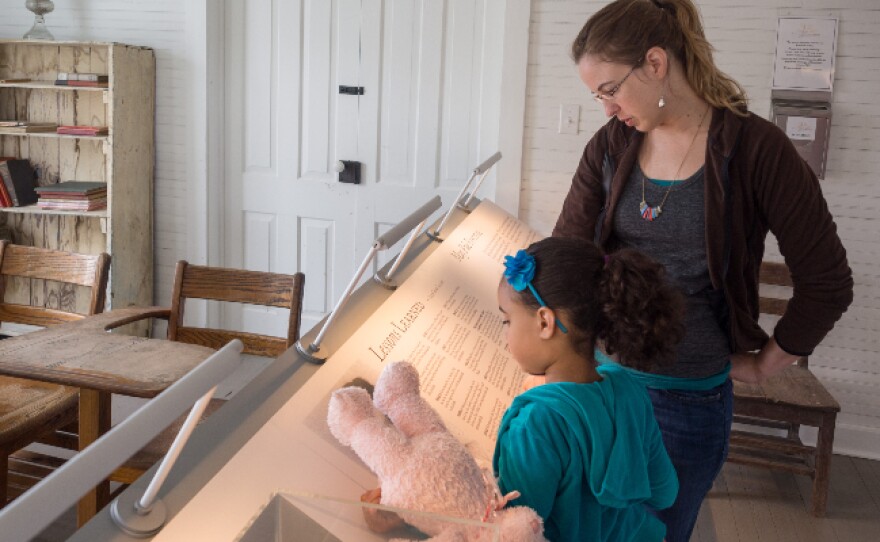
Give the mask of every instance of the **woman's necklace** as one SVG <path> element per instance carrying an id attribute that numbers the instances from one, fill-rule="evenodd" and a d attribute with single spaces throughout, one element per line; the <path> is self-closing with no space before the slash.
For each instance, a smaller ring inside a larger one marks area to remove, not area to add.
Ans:
<path id="1" fill-rule="evenodd" d="M 643 219 L 649 221 L 655 221 L 662 213 L 663 207 L 670 193 L 673 186 L 681 179 L 671 181 L 659 205 L 655 207 L 646 204 L 645 193 L 646 176 L 643 172 L 642 177 L 642 198 L 639 207 L 640 214 Z M 682 167 L 688 156 L 701 129 L 703 123 L 711 107 L 707 107 L 706 111 L 702 115 L 701 120 L 687 149 L 675 175 L 676 179 L 679 177 Z"/>

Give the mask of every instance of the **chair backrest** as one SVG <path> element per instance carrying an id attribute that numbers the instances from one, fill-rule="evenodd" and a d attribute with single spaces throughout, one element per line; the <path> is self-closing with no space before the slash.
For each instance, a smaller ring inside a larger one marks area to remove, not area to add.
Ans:
<path id="1" fill-rule="evenodd" d="M 761 285 L 778 286 L 792 288 L 793 284 L 790 273 L 786 265 L 782 263 L 772 262 L 762 262 L 760 269 L 759 281 Z M 782 316 L 787 308 L 788 298 L 775 297 L 762 292 L 759 297 L 760 313 L 778 316 Z M 803 357 L 798 360 L 797 364 L 804 367 L 808 366 L 808 357 Z"/>
<path id="2" fill-rule="evenodd" d="M 39 326 L 43 327 L 80 319 L 87 315 L 100 313 L 104 310 L 110 258 L 106 253 L 91 255 L 12 244 L 7 241 L 0 241 L 0 322 L 7 322 Z M 16 278 L 34 283 L 41 281 L 51 281 L 65 284 L 56 295 L 51 295 L 41 301 L 33 292 L 28 296 L 30 303 L 12 303 L 6 301 L 7 295 L 6 288 L 9 281 Z M 75 291 L 77 286 L 91 288 L 89 300 L 85 308 L 78 311 Z"/>
<path id="3" fill-rule="evenodd" d="M 177 264 L 168 329 L 168 339 L 207 346 L 218 349 L 234 338 L 240 339 L 244 345 L 243 353 L 271 357 L 276 357 L 295 343 L 299 336 L 300 322 L 304 284 L 304 276 L 301 272 L 294 275 L 191 265 L 180 260 Z M 287 337 L 281 337 L 236 331 L 183 326 L 185 299 L 201 299 L 285 308 L 290 310 Z"/>

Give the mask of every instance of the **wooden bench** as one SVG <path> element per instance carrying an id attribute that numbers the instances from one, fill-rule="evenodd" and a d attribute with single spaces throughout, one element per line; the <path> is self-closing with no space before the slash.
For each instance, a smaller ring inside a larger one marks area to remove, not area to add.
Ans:
<path id="1" fill-rule="evenodd" d="M 734 381 L 734 421 L 737 425 L 731 434 L 728 461 L 736 463 L 787 471 L 812 477 L 811 513 L 818 517 L 825 516 L 835 424 L 840 405 L 809 369 L 807 358 L 803 358 L 758 386 Z M 761 284 L 792 287 L 792 283 L 788 270 L 783 263 L 762 263 L 760 278 Z M 783 315 L 788 300 L 762 295 L 760 301 L 762 314 Z M 816 446 L 804 445 L 799 434 L 801 424 L 819 429 Z M 784 435 L 770 435 L 768 429 L 777 433 L 784 432 Z M 764 430 L 751 431 L 758 426 Z"/>

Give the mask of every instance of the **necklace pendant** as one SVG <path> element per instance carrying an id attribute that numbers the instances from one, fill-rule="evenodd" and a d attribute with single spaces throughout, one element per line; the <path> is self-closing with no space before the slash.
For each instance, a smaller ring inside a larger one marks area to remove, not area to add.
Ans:
<path id="1" fill-rule="evenodd" d="M 647 221 L 654 221 L 660 216 L 662 212 L 662 206 L 653 207 L 649 205 L 643 200 L 642 200 L 639 206 L 640 213 L 642 218 Z"/>

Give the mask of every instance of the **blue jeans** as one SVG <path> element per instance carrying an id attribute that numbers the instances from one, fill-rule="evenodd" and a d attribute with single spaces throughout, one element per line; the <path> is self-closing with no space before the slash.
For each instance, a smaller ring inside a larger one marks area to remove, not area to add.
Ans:
<path id="1" fill-rule="evenodd" d="M 666 390 L 648 389 L 665 446 L 678 475 L 680 488 L 675 503 L 668 509 L 651 512 L 667 525 L 666 542 L 687 542 L 690 538 L 703 500 L 711 488 L 727 457 L 732 419 L 732 384 L 729 379 L 723 384 L 710 390 L 700 391 Z"/>

